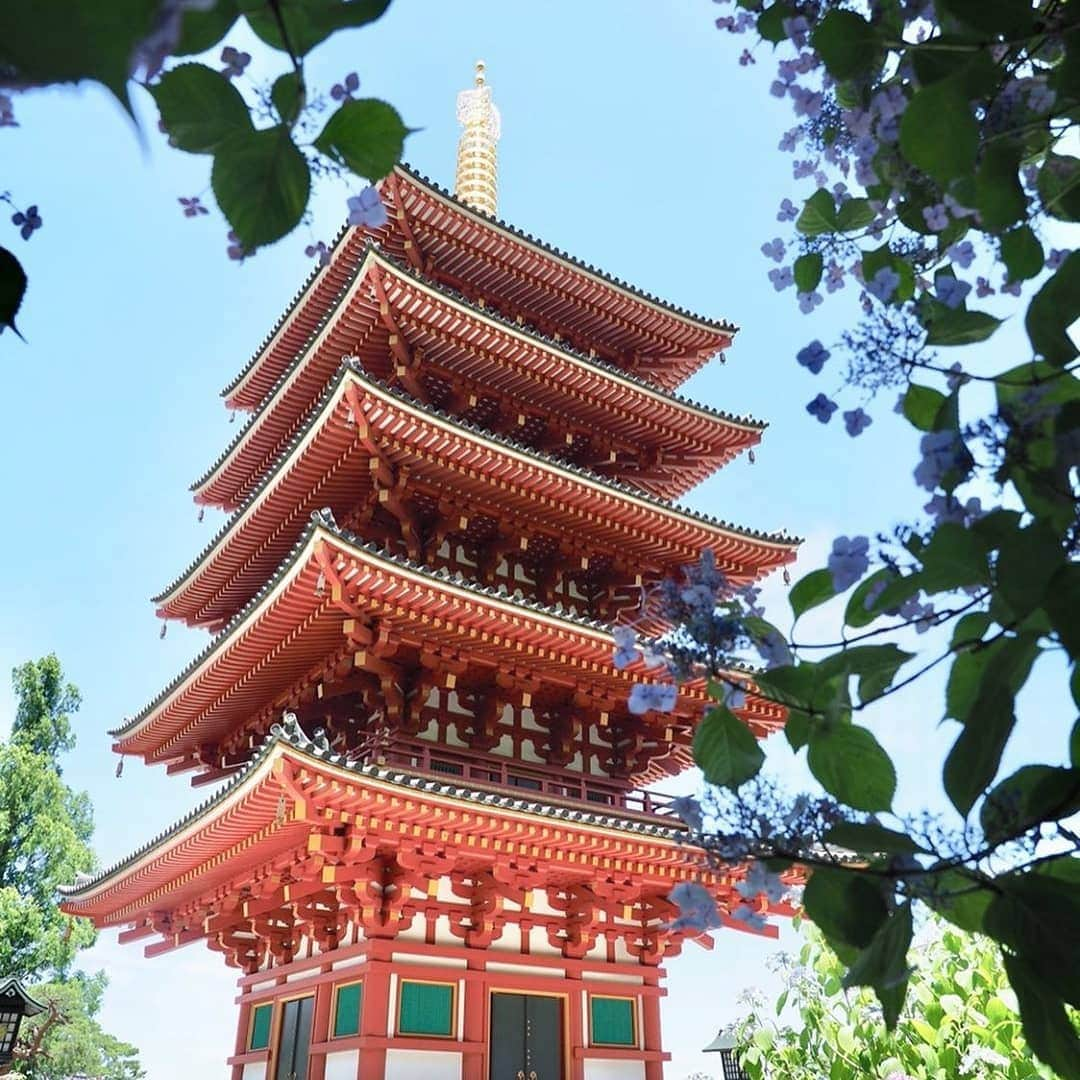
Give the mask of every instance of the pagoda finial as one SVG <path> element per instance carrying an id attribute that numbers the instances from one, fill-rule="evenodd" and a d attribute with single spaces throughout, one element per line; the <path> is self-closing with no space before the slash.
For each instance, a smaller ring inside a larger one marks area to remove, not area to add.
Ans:
<path id="1" fill-rule="evenodd" d="M 458 147 L 455 193 L 460 200 L 491 216 L 495 216 L 497 207 L 497 158 L 496 145 L 500 136 L 500 115 L 492 100 L 491 89 L 486 83 L 484 62 L 480 59 L 475 66 L 474 88 L 460 92 L 457 99 L 457 119 L 463 128 Z"/>

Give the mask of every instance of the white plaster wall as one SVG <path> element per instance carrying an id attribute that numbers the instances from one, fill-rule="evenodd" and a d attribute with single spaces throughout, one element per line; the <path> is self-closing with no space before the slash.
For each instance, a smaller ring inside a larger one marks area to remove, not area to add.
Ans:
<path id="1" fill-rule="evenodd" d="M 462 1073 L 462 1053 L 439 1051 L 424 1051 L 389 1049 L 386 1055 L 385 1080 L 460 1080 Z"/>
<path id="2" fill-rule="evenodd" d="M 582 976 L 583 980 L 592 980 L 623 983 L 635 985 L 641 985 L 644 981 L 643 977 L 634 975 L 612 972 L 583 971 Z"/>
<path id="3" fill-rule="evenodd" d="M 332 1052 L 326 1055 L 325 1080 L 356 1080 L 358 1072 L 359 1060 L 359 1050 Z"/>
<path id="4" fill-rule="evenodd" d="M 353 957 L 338 961 L 332 964 L 332 970 L 336 971 L 345 968 L 357 966 L 366 963 L 366 956 L 362 955 L 358 955 Z"/>
<path id="5" fill-rule="evenodd" d="M 243 1065 L 242 1080 L 265 1080 L 267 1067 L 267 1062 L 250 1062 Z"/>
<path id="6" fill-rule="evenodd" d="M 641 1061 L 635 1061 L 589 1058 L 584 1061 L 584 1080 L 645 1080 L 645 1063 Z"/>

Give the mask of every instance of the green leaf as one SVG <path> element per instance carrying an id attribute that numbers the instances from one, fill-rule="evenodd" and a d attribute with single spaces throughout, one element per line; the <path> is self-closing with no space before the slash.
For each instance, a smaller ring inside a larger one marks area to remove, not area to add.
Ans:
<path id="1" fill-rule="evenodd" d="M 303 56 L 336 31 L 363 26 L 379 18 L 389 5 L 390 0 L 277 0 L 276 5 L 288 39 L 283 38 L 278 20 L 266 0 L 240 0 L 239 5 L 254 33 L 275 49 L 286 50 L 286 44 L 299 56 Z"/>
<path id="2" fill-rule="evenodd" d="M 914 656 L 891 644 L 850 646 L 834 653 L 817 665 L 818 681 L 826 680 L 836 675 L 848 676 L 859 675 L 859 695 L 862 702 L 877 696 L 890 686 L 899 668 Z"/>
<path id="3" fill-rule="evenodd" d="M 214 153 L 227 138 L 253 131 L 249 110 L 241 95 L 228 78 L 203 64 L 187 63 L 165 73 L 159 82 L 149 87 L 160 112 L 162 121 L 172 141 L 179 149 L 194 153 Z"/>
<path id="4" fill-rule="evenodd" d="M 993 620 L 984 612 L 973 612 L 962 616 L 955 625 L 950 646 L 955 650 L 967 650 L 982 639 Z"/>
<path id="5" fill-rule="evenodd" d="M 913 383 L 908 388 L 903 399 L 903 415 L 920 431 L 929 432 L 935 430 L 935 421 L 947 397 L 934 388 Z"/>
<path id="6" fill-rule="evenodd" d="M 1058 821 L 1080 810 L 1080 770 L 1042 765 L 1030 765 L 1021 768 L 997 785 L 988 795 L 980 810 L 980 822 L 988 841 L 996 843 L 1008 837 L 1021 835 L 1042 821 Z"/>
<path id="7" fill-rule="evenodd" d="M 842 232 L 853 231 L 867 227 L 874 219 L 876 215 L 870 204 L 870 200 L 863 198 L 850 198 L 840 204 L 836 217 L 838 230 Z M 835 11 L 831 14 L 840 14 Z"/>
<path id="8" fill-rule="evenodd" d="M 271 100 L 282 122 L 291 125 L 297 120 L 305 105 L 303 90 L 299 76 L 294 72 L 289 72 L 282 75 L 275 81 L 271 90 Z"/>
<path id="9" fill-rule="evenodd" d="M 896 773 L 890 758 L 869 730 L 852 724 L 841 723 L 811 732 L 807 760 L 811 772 L 827 791 L 852 808 L 870 812 L 890 809 L 896 787 Z"/>
<path id="10" fill-rule="evenodd" d="M 5 0 L 0 5 L 0 66 L 6 84 L 37 86 L 90 79 L 103 83 L 130 112 L 127 84 L 137 47 L 156 27 L 160 16 L 161 0 Z"/>
<path id="11" fill-rule="evenodd" d="M 1054 629 L 1058 634 L 1070 657 L 1074 662 L 1080 654 L 1080 565 L 1071 563 L 1058 569 L 1050 581 L 1045 595 L 1044 606 Z"/>
<path id="12" fill-rule="evenodd" d="M 818 253 L 810 253 L 799 256 L 795 261 L 793 269 L 795 284 L 798 292 L 805 293 L 812 292 L 818 285 L 822 276 L 823 264 L 822 256 Z"/>
<path id="13" fill-rule="evenodd" d="M 920 576 L 923 589 L 928 593 L 948 591 L 970 585 L 989 584 L 988 551 L 986 544 L 978 534 L 955 522 L 945 522 L 937 527 L 919 556 L 924 568 Z"/>
<path id="14" fill-rule="evenodd" d="M 1045 524 L 1036 522 L 1026 528 L 1014 530 L 1006 535 L 1001 545 L 996 569 L 997 589 L 1018 621 L 1042 604 L 1051 578 L 1066 561 L 1060 540 L 1053 530 Z"/>
<path id="15" fill-rule="evenodd" d="M 972 29 L 988 35 L 1026 36 L 1034 30 L 1032 9 L 1024 4 L 1018 4 L 1011 0 L 937 0 L 937 8 L 940 13 L 958 19 Z"/>
<path id="16" fill-rule="evenodd" d="M 1080 1077 L 1080 1040 L 1060 998 L 1049 991 L 1038 974 L 1025 959 L 1003 951 L 1002 956 L 1011 987 L 1017 996 L 1025 1038 L 1033 1051 L 1043 1062 L 1062 1077 Z"/>
<path id="17" fill-rule="evenodd" d="M 825 843 L 831 846 L 843 848 L 858 854 L 873 856 L 881 854 L 915 854 L 926 850 L 910 837 L 904 834 L 873 822 L 841 822 L 830 829 L 825 837 Z"/>
<path id="18" fill-rule="evenodd" d="M 1052 217 L 1071 222 L 1080 221 L 1080 159 L 1072 156 L 1050 153 L 1046 157 L 1038 175 L 1037 189 L 1045 209 Z"/>
<path id="19" fill-rule="evenodd" d="M 709 783 L 734 789 L 757 774 L 763 764 L 765 755 L 749 727 L 725 706 L 717 706 L 707 712 L 695 731 L 693 747 L 695 760 Z"/>
<path id="20" fill-rule="evenodd" d="M 190 8 L 183 9 L 181 37 L 173 52 L 175 56 L 197 54 L 205 51 L 218 42 L 226 35 L 239 16 L 239 11 L 236 0 L 217 0 L 209 10 Z"/>
<path id="21" fill-rule="evenodd" d="M 820 188 L 807 200 L 796 224 L 797 231 L 804 235 L 813 236 L 836 231 L 838 224 L 835 203 L 832 193 L 826 189 Z"/>
<path id="22" fill-rule="evenodd" d="M 1060 367 L 1067 365 L 1078 355 L 1077 347 L 1065 332 L 1080 316 L 1080 251 L 1073 251 L 1033 298 L 1028 309 L 1025 322 L 1028 336 L 1035 351 L 1051 364 Z"/>
<path id="23" fill-rule="evenodd" d="M 835 594 L 832 575 L 829 570 L 823 568 L 812 572 L 801 579 L 790 589 L 789 602 L 796 618 L 813 608 L 831 599 Z"/>
<path id="24" fill-rule="evenodd" d="M 864 876 L 856 872 L 820 867 L 814 869 L 804 891 L 803 903 L 809 919 L 824 933 L 831 943 L 837 942 L 862 949 L 871 943 L 879 927 L 887 920 L 888 910 L 880 889 Z"/>
<path id="25" fill-rule="evenodd" d="M 389 173 L 402 155 L 404 139 L 409 132 L 392 106 L 376 99 L 363 99 L 345 103 L 333 114 L 315 141 L 316 148 L 355 173 L 374 182 Z"/>
<path id="26" fill-rule="evenodd" d="M 1037 276 L 1042 269 L 1045 261 L 1043 247 L 1029 225 L 1024 225 L 1001 236 L 1001 255 L 1008 272 L 1009 279 L 1013 281 L 1025 280 Z"/>
<path id="27" fill-rule="evenodd" d="M 1027 200 L 1020 183 L 1019 174 L 1022 152 L 1019 143 L 995 141 L 987 143 L 976 176 L 976 207 L 980 213 L 982 229 L 992 232 L 999 232 L 1013 224 L 1026 214 Z"/>
<path id="28" fill-rule="evenodd" d="M 899 275 L 900 281 L 890 303 L 896 304 L 911 299 L 914 294 L 915 282 L 914 270 L 910 262 L 892 252 L 887 244 L 862 254 L 862 268 L 864 280 L 871 282 L 879 270 L 888 267 Z"/>
<path id="29" fill-rule="evenodd" d="M 778 0 L 759 15 L 756 28 L 759 35 L 762 39 L 776 44 L 785 40 L 787 35 L 783 27 L 783 21 L 793 16 L 794 12 L 788 4 Z"/>
<path id="30" fill-rule="evenodd" d="M 952 79 L 921 87 L 913 96 L 904 112 L 900 126 L 900 147 L 907 160 L 942 184 L 973 170 L 979 142 L 979 130 L 968 101 L 961 89 Z"/>
<path id="31" fill-rule="evenodd" d="M 833 9 L 817 25 L 812 34 L 812 44 L 821 57 L 829 74 L 840 80 L 847 80 L 870 71 L 880 64 L 883 52 L 876 29 L 861 16 L 851 11 Z"/>
<path id="32" fill-rule="evenodd" d="M 897 578 L 896 572 L 891 567 L 882 567 L 859 583 L 849 598 L 844 617 L 845 624 L 854 628 L 860 628 L 873 622 L 881 613 L 873 593 L 886 586 Z"/>
<path id="33" fill-rule="evenodd" d="M 817 682 L 815 672 L 815 664 L 802 663 L 797 666 L 783 666 L 755 673 L 755 681 L 760 691 L 771 700 L 791 707 L 805 710 L 810 708 Z"/>
<path id="34" fill-rule="evenodd" d="M 992 336 L 1001 324 L 1001 320 L 985 312 L 966 310 L 962 308 L 949 308 L 942 304 L 934 304 L 932 309 L 933 315 L 922 320 L 927 328 L 926 344 L 940 346 L 960 346 L 982 341 Z"/>
<path id="35" fill-rule="evenodd" d="M 974 934 L 982 932 L 985 914 L 993 895 L 989 888 L 982 887 L 980 881 L 962 870 L 952 869 L 935 874 L 936 888 L 925 892 L 924 900 L 935 912 L 967 932 Z"/>
<path id="36" fill-rule="evenodd" d="M 211 180 L 216 199 L 245 250 L 250 252 L 287 234 L 298 224 L 306 208 L 310 190 L 310 176 L 306 160 L 294 143 L 286 126 L 280 125 L 273 128 L 233 135 L 220 146 L 215 156 Z"/>
<path id="37" fill-rule="evenodd" d="M 843 980 L 844 987 L 869 986 L 875 990 L 885 1012 L 886 1025 L 890 1031 L 895 1027 L 903 1001 L 903 994 L 898 995 L 885 993 L 904 984 L 910 971 L 907 960 L 913 934 L 913 917 L 910 903 L 905 903 L 891 913 L 885 923 L 880 926 L 869 945 L 863 949 Z"/>
<path id="38" fill-rule="evenodd" d="M 0 328 L 9 327 L 21 337 L 15 323 L 15 318 L 21 305 L 27 286 L 27 277 L 17 257 L 6 248 L 0 247 Z"/>
<path id="39" fill-rule="evenodd" d="M 966 817 L 979 797 L 996 775 L 1004 748 L 1015 725 L 1014 703 L 1012 697 L 996 697 L 984 693 L 977 698 L 973 714 L 973 720 L 966 725 L 950 751 L 945 763 L 943 773 L 944 786 L 950 799 L 959 812 Z"/>
<path id="40" fill-rule="evenodd" d="M 977 702 L 981 694 L 1015 697 L 1026 680 L 1032 665 L 1039 654 L 1038 637 L 1035 633 L 1014 637 L 997 639 L 987 646 L 959 654 L 953 663 L 946 690 L 946 717 L 951 717 L 964 724 L 978 719 Z"/>

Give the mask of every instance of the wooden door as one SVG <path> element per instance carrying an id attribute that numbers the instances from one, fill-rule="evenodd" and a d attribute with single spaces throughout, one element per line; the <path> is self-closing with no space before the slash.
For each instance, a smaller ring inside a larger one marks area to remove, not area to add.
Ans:
<path id="1" fill-rule="evenodd" d="M 563 999 L 549 996 L 506 993 L 496 993 L 492 995 L 491 1015 L 489 1080 L 563 1080 Z"/>
<path id="2" fill-rule="evenodd" d="M 274 1080 L 307 1080 L 314 997 L 309 996 L 288 1001 L 283 1005 L 278 1047 L 277 1066 Z"/>

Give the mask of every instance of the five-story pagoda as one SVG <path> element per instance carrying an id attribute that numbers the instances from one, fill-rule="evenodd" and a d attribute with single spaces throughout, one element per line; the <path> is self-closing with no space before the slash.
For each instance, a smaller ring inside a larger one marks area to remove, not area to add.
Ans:
<path id="1" fill-rule="evenodd" d="M 611 625 L 630 616 L 661 631 L 641 597 L 708 548 L 733 583 L 750 582 L 794 558 L 794 542 L 674 508 L 671 501 L 761 438 L 762 424 L 695 405 L 672 390 L 732 341 L 736 329 L 661 303 L 495 219 L 498 118 L 479 64 L 476 87 L 461 94 L 456 197 L 401 166 L 379 185 L 389 218 L 379 229 L 347 229 L 224 397 L 251 418 L 194 490 L 196 501 L 232 512 L 199 559 L 156 600 L 160 615 L 214 631 L 212 643 L 152 702 L 114 734 L 116 751 L 220 787 L 201 807 L 118 865 L 67 892 L 63 909 L 146 943 L 148 957 L 202 939 L 242 973 L 232 1080 L 660 1080 L 660 962 L 683 944 L 668 896 L 678 881 L 700 880 L 727 910 L 744 867 L 718 871 L 695 865 L 681 824 L 646 786 L 690 767 L 692 733 L 707 700 L 703 684 L 682 684 L 672 712 L 630 712 L 630 689 L 664 677 L 641 664 L 615 669 Z M 780 709 L 749 693 L 741 716 L 762 737 L 783 723 Z"/>

